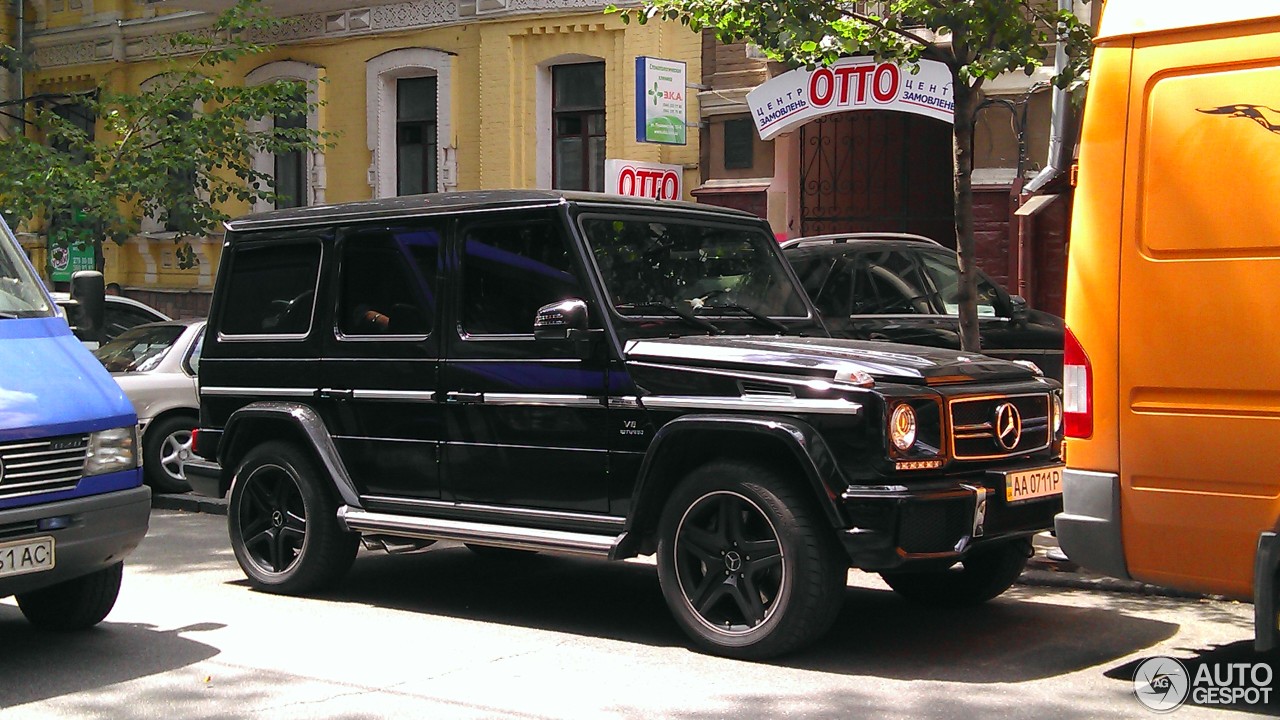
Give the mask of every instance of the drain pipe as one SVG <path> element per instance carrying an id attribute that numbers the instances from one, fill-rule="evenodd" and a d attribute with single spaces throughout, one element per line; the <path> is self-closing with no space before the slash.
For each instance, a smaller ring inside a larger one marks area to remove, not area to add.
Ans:
<path id="1" fill-rule="evenodd" d="M 14 48 L 21 59 L 25 59 L 25 19 L 24 0 L 15 0 L 16 7 L 15 18 L 15 44 Z M 16 70 L 17 77 L 16 88 L 17 99 L 25 98 L 25 68 L 21 63 Z M 23 102 L 19 107 L 20 118 L 18 119 L 15 134 L 22 135 L 26 134 L 26 106 Z"/>

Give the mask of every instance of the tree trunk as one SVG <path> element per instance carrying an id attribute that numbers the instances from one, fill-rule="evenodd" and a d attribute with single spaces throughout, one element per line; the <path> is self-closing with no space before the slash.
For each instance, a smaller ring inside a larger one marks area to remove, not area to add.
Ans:
<path id="1" fill-rule="evenodd" d="M 953 75 L 955 109 L 953 131 L 954 206 L 957 254 L 960 271 L 959 304 L 959 319 L 961 350 L 969 352 L 981 351 L 976 304 L 977 273 L 973 215 L 972 182 L 973 155 L 972 144 L 978 93 Z"/>

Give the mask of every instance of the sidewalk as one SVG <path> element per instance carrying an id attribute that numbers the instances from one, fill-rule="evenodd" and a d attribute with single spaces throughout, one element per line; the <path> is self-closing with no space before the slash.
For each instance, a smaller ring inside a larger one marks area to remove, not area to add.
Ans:
<path id="1" fill-rule="evenodd" d="M 1035 551 L 1019 581 L 1022 585 L 1076 589 L 1180 598 L 1198 599 L 1207 596 L 1167 588 L 1135 581 L 1118 579 L 1091 572 L 1068 560 L 1055 560 L 1050 557 L 1049 552 L 1058 548 L 1056 539 L 1048 533 L 1041 533 L 1034 538 L 1033 544 Z M 227 498 L 209 498 L 190 493 L 178 494 L 154 494 L 152 502 L 153 508 L 218 515 L 227 515 Z"/>

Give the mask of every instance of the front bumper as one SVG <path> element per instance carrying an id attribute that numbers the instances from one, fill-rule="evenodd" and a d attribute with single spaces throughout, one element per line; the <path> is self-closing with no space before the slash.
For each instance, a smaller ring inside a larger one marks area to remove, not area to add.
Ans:
<path id="1" fill-rule="evenodd" d="M 854 568 L 871 571 L 893 570 L 912 564 L 956 561 L 977 546 L 995 541 L 1032 535 L 1052 528 L 1054 515 L 1062 509 L 1061 495 L 1009 504 L 1005 502 L 1002 473 L 977 473 L 972 475 L 914 485 L 850 486 L 842 495 L 850 526 L 839 535 Z M 1039 463 L 1011 470 L 1044 467 Z"/>
<path id="2" fill-rule="evenodd" d="M 1121 579 L 1131 579 L 1125 558 L 1120 517 L 1120 487 L 1119 476 L 1115 474 L 1068 469 L 1063 476 L 1064 508 L 1054 521 L 1060 548 L 1072 561 L 1092 570 Z"/>
<path id="3" fill-rule="evenodd" d="M 119 562 L 135 548 L 147 532 L 151 505 L 151 488 L 142 486 L 124 490 L 61 501 L 0 511 L 0 542 L 51 536 L 55 540 L 55 565 L 52 570 L 0 578 L 0 597 L 30 592 L 91 573 Z"/>

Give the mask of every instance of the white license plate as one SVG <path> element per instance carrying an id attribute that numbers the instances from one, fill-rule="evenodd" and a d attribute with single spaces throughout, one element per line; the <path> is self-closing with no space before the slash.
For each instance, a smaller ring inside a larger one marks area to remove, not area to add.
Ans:
<path id="1" fill-rule="evenodd" d="M 1006 497 L 1006 502 L 1011 503 L 1062 495 L 1062 483 L 1063 465 L 1043 468 L 1006 473 L 1005 477 Z"/>
<path id="2" fill-rule="evenodd" d="M 0 577 L 25 574 L 53 569 L 55 565 L 54 537 L 41 537 L 33 539 L 0 543 Z"/>

